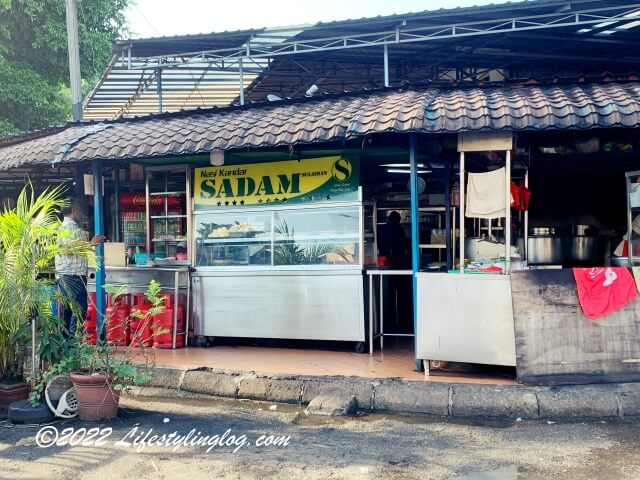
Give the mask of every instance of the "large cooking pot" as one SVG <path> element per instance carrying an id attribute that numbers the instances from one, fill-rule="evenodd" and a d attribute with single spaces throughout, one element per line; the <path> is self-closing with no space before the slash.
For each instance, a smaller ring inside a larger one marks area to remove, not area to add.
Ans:
<path id="1" fill-rule="evenodd" d="M 557 227 L 533 227 L 529 229 L 529 235 L 532 236 L 553 236 L 558 234 L 558 230 Z"/>
<path id="2" fill-rule="evenodd" d="M 567 259 L 575 264 L 579 264 L 602 265 L 604 261 L 604 252 L 602 238 L 595 236 L 573 236 L 566 238 Z"/>
<path id="3" fill-rule="evenodd" d="M 563 264 L 563 242 L 562 237 L 558 236 L 547 235 L 547 236 L 538 235 L 536 236 L 529 236 L 527 240 L 527 262 L 530 264 Z"/>
<path id="4" fill-rule="evenodd" d="M 575 224 L 571 226 L 571 234 L 574 236 L 592 236 L 596 234 L 598 230 L 594 226 L 590 225 L 582 224 Z"/>

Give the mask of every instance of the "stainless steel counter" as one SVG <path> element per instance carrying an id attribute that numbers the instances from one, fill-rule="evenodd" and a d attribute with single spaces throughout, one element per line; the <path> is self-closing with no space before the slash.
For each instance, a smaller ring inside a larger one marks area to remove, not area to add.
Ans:
<path id="1" fill-rule="evenodd" d="M 416 358 L 424 360 L 437 360 L 495 365 L 516 366 L 514 323 L 510 275 L 461 274 L 457 273 L 417 273 L 418 293 L 417 347 Z"/>
<path id="2" fill-rule="evenodd" d="M 214 336 L 347 341 L 365 342 L 364 324 L 363 277 L 361 268 L 325 268 L 308 266 L 304 268 L 268 269 L 240 267 L 236 268 L 198 269 L 192 273 L 194 306 L 193 313 L 194 331 L 195 335 Z"/>

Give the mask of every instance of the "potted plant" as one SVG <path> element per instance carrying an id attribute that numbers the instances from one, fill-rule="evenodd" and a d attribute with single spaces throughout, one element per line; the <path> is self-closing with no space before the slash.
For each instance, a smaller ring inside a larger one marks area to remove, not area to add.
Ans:
<path id="1" fill-rule="evenodd" d="M 61 187 L 45 190 L 37 196 L 32 184 L 28 183 L 19 195 L 14 208 L 5 207 L 0 213 L 0 409 L 5 409 L 13 401 L 27 398 L 29 390 L 24 369 L 28 351 L 32 338 L 32 321 L 36 323 L 39 340 L 36 344 L 37 353 L 44 361 L 55 361 L 66 353 L 66 346 L 53 304 L 69 301 L 56 293 L 55 280 L 47 275 L 54 270 L 55 255 L 62 254 L 84 257 L 91 263 L 94 258 L 94 250 L 88 242 L 71 240 L 63 242 L 58 241 L 69 232 L 60 229 L 60 220 L 56 212 L 66 204 Z"/>
<path id="2" fill-rule="evenodd" d="M 72 340 L 67 354 L 57 362 L 53 364 L 44 372 L 31 395 L 31 404 L 36 404 L 40 399 L 48 381 L 58 375 L 67 374 L 73 384 L 78 405 L 78 417 L 84 421 L 96 421 L 116 418 L 121 393 L 131 387 L 147 383 L 150 379 L 148 350 L 143 346 L 140 350 L 131 346 L 124 347 L 99 341 L 96 345 L 83 342 L 80 337 Z M 163 311 L 165 299 L 160 296 L 161 285 L 153 279 L 144 295 L 151 306 L 144 310 L 134 310 L 131 315 L 141 322 L 151 324 L 155 316 Z M 125 286 L 117 287 L 105 286 L 106 290 L 115 297 L 120 297 L 129 289 Z M 145 361 L 142 368 L 132 364 L 133 356 L 140 351 Z M 109 316 L 105 320 L 105 328 L 108 328 Z M 155 334 L 164 334 L 164 331 L 156 330 Z"/>

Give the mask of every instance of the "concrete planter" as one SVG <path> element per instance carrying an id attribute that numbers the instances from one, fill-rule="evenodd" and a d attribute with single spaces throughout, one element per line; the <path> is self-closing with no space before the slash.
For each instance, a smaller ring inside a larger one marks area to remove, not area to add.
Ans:
<path id="1" fill-rule="evenodd" d="M 30 384 L 23 382 L 19 383 L 9 384 L 0 383 L 0 416 L 6 416 L 9 405 L 13 402 L 26 399 L 28 398 L 30 391 Z"/>

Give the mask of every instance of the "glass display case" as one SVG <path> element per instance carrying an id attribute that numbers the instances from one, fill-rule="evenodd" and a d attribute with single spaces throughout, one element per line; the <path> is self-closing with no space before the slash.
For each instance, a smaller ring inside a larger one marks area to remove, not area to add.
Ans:
<path id="1" fill-rule="evenodd" d="M 361 202 L 330 205 L 310 206 L 243 208 L 227 208 L 195 214 L 195 267 L 236 266 L 285 267 L 311 265 L 352 266 L 362 265 L 362 231 L 363 215 Z"/>
<path id="2" fill-rule="evenodd" d="M 190 264 L 190 258 L 188 244 L 188 236 L 190 221 L 190 172 L 187 166 L 176 166 L 171 168 L 161 167 L 146 168 L 146 188 L 145 215 L 147 219 L 146 242 L 146 250 L 149 259 L 154 259 L 154 263 Z"/>

